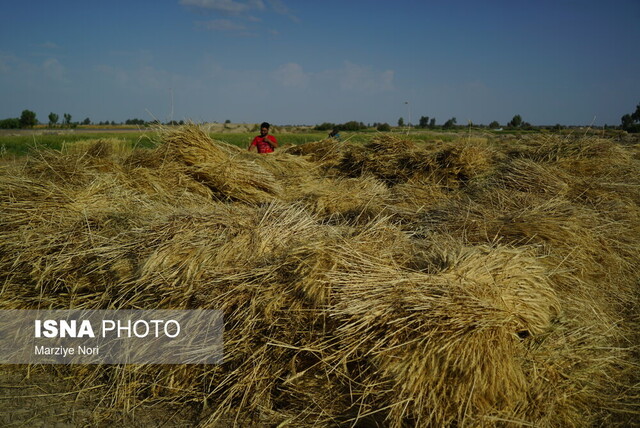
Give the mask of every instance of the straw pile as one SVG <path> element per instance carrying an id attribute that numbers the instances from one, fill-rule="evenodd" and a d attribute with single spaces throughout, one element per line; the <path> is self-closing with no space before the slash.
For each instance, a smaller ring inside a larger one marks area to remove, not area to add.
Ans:
<path id="1" fill-rule="evenodd" d="M 374 138 L 364 146 L 323 140 L 264 157 L 212 140 L 200 127 L 192 125 L 160 133 L 156 149 L 127 151 L 111 147 L 107 139 L 59 152 L 37 152 L 22 163 L 3 167 L 0 176 L 0 281 L 2 285 L 0 308 L 109 308 L 220 309 L 225 315 L 225 358 L 220 366 L 73 366 L 62 369 L 82 386 L 107 385 L 110 399 L 105 405 L 133 412 L 141 403 L 162 401 L 191 405 L 201 426 L 458 426 L 627 426 L 637 419 L 639 321 L 640 187 L 638 149 L 594 138 L 506 142 L 467 139 L 442 146 L 419 144 L 387 136 Z M 108 411 L 93 420 L 110 422 Z"/>

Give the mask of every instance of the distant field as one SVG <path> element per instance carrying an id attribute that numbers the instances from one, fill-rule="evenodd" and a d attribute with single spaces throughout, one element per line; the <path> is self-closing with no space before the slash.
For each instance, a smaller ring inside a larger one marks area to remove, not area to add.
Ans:
<path id="1" fill-rule="evenodd" d="M 79 141 L 102 139 L 117 139 L 121 140 L 131 147 L 153 147 L 159 139 L 158 133 L 154 130 L 144 130 L 136 131 L 128 129 L 94 130 L 87 129 L 69 132 L 25 131 L 0 132 L 0 156 L 24 156 L 35 148 L 45 148 L 60 150 L 66 145 L 71 145 Z M 327 137 L 327 133 L 315 131 L 289 132 L 273 132 L 281 146 L 298 145 L 321 140 Z M 234 132 L 234 130 L 229 130 L 225 132 L 214 132 L 208 133 L 212 139 L 222 141 L 240 147 L 247 147 L 257 132 Z M 414 131 L 407 136 L 400 131 L 393 134 L 398 135 L 403 135 L 409 139 L 416 141 L 450 141 L 459 137 L 459 133 L 454 132 L 450 133 L 422 132 Z M 342 141 L 359 142 L 367 141 L 377 131 L 364 131 L 362 132 L 341 132 Z"/>
<path id="2" fill-rule="evenodd" d="M 0 157 L 24 156 L 35 148 L 45 148 L 60 150 L 65 146 L 80 141 L 99 139 L 119 139 L 130 147 L 152 147 L 161 139 L 157 130 L 152 128 L 142 129 L 125 128 L 121 127 L 103 128 L 84 127 L 71 130 L 52 130 L 45 128 L 38 128 L 31 130 L 0 130 Z M 525 134 L 549 134 L 549 131 L 524 131 L 520 130 L 498 131 L 475 128 L 470 130 L 462 128 L 447 131 L 437 130 L 423 130 L 414 128 L 407 133 L 405 129 L 395 129 L 389 134 L 416 142 L 451 142 L 467 138 L 488 137 L 489 139 L 518 137 Z M 258 134 L 251 125 L 236 125 L 212 124 L 207 127 L 211 138 L 244 148 L 248 146 L 254 136 Z M 314 130 L 310 127 L 279 127 L 275 126 L 272 134 L 277 137 L 281 146 L 298 145 L 322 140 L 327 137 L 327 132 Z M 341 132 L 341 140 L 353 143 L 363 143 L 379 132 L 372 128 L 363 131 L 355 132 Z M 608 131 L 606 136 L 627 142 L 638 142 L 637 134 L 624 135 L 617 131 Z M 600 130 L 563 130 L 560 134 L 591 135 L 604 136 Z"/>

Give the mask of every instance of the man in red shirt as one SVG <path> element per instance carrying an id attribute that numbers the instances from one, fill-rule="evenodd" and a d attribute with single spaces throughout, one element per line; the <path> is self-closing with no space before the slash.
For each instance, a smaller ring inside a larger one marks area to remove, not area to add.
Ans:
<path id="1" fill-rule="evenodd" d="M 247 150 L 252 151 L 257 150 L 258 153 L 272 153 L 278 145 L 276 138 L 272 135 L 268 135 L 270 124 L 264 121 L 261 125 L 260 135 L 255 137 Z"/>

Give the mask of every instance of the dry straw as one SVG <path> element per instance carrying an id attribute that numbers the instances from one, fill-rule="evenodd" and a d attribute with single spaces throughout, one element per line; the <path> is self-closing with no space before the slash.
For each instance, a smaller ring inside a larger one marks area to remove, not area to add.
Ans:
<path id="1" fill-rule="evenodd" d="M 200 426 L 540 426 L 630 426 L 638 417 L 638 260 L 640 236 L 640 166 L 636 148 L 601 139 L 532 136 L 516 141 L 464 138 L 459 142 L 426 145 L 387 136 L 373 138 L 364 145 L 323 140 L 262 157 L 211 139 L 201 127 L 190 125 L 175 129 L 161 129 L 155 149 L 123 149 L 118 141 L 99 140 L 39 153 L 0 171 L 0 308 L 202 308 L 222 310 L 225 317 L 225 359 L 220 366 L 71 366 L 60 370 L 82 388 L 104 388 L 109 398 L 94 410 L 93 421 L 117 423 L 116 409 L 133 415 L 142 406 L 160 402 L 191 406 Z"/>

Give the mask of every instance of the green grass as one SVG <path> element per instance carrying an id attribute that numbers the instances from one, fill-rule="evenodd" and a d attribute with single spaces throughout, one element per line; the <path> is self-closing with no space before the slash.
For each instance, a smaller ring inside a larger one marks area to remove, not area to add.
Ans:
<path id="1" fill-rule="evenodd" d="M 324 133 L 315 133 L 275 133 L 273 134 L 277 139 L 280 145 L 297 145 L 320 140 L 328 136 Z M 248 147 L 252 140 L 258 133 L 211 133 L 210 135 L 212 139 L 225 142 L 236 146 L 245 148 Z"/>
<path id="2" fill-rule="evenodd" d="M 0 154 L 4 155 L 23 156 L 28 155 L 34 148 L 60 150 L 64 145 L 85 140 L 106 138 L 123 140 L 129 143 L 131 147 L 152 147 L 158 139 L 157 133 L 150 131 L 146 132 L 99 132 L 64 134 L 4 135 L 0 135 Z M 274 134 L 282 145 L 296 144 L 296 145 L 319 140 L 326 137 L 325 133 L 286 133 L 282 134 Z M 212 139 L 224 142 L 241 147 L 246 148 L 257 134 L 253 133 L 210 133 Z"/>
<path id="3" fill-rule="evenodd" d="M 14 156 L 19 157 L 27 155 L 36 147 L 40 149 L 44 148 L 59 150 L 65 145 L 79 141 L 104 138 L 125 140 L 131 147 L 152 147 L 159 139 L 158 134 L 152 130 L 147 131 L 117 132 L 77 132 L 66 134 L 45 133 L 28 135 L 0 134 L 0 157 Z M 448 142 L 460 139 L 462 132 L 430 132 L 413 130 L 407 135 L 403 132 L 392 132 L 394 136 L 409 139 L 416 142 Z M 298 145 L 321 140 L 327 137 L 327 132 L 311 131 L 313 132 L 289 133 L 274 133 L 281 146 Z M 211 138 L 244 148 L 248 146 L 257 133 L 227 133 L 210 133 Z M 341 140 L 352 143 L 361 143 L 369 141 L 377 132 L 341 132 Z"/>
<path id="4" fill-rule="evenodd" d="M 45 148 L 59 150 L 66 144 L 73 144 L 74 142 L 91 139 L 110 138 L 122 139 L 130 143 L 132 147 L 137 146 L 149 147 L 153 145 L 151 141 L 142 134 L 137 132 L 126 133 L 118 132 L 106 132 L 102 133 L 64 134 L 0 135 L 0 153 L 7 155 L 21 156 L 28 155 L 35 148 Z"/>

